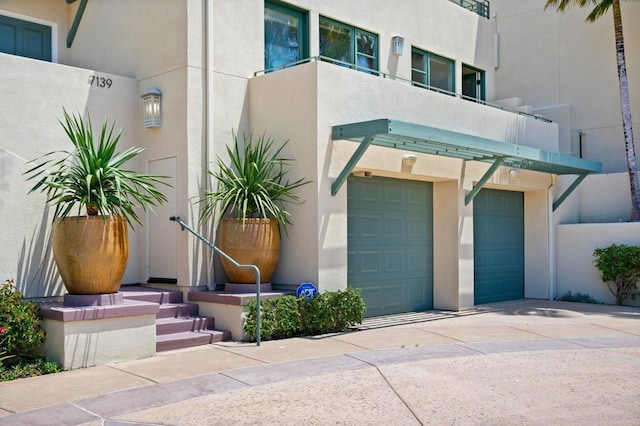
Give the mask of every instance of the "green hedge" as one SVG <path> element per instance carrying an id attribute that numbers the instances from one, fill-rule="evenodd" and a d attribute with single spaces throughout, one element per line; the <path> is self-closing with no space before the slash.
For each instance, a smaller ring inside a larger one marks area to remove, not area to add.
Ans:
<path id="1" fill-rule="evenodd" d="M 261 302 L 261 338 L 265 340 L 287 338 L 297 336 L 313 335 L 343 331 L 363 321 L 365 309 L 365 305 L 359 290 L 348 288 L 342 291 L 319 293 L 309 300 L 292 296 L 282 296 L 277 298 L 267 299 Z M 244 330 L 252 340 L 256 340 L 256 300 L 250 300 L 247 304 L 248 312 L 244 326 Z"/>

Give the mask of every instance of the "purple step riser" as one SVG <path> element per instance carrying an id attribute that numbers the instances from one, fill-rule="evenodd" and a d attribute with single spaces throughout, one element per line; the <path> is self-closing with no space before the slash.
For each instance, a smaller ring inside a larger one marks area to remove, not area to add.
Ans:
<path id="1" fill-rule="evenodd" d="M 159 352 L 177 349 L 199 346 L 230 339 L 230 332 L 226 331 L 208 330 L 198 333 L 189 333 L 187 337 L 185 333 L 178 334 L 174 337 L 170 336 L 163 336 L 162 340 L 158 340 L 156 344 L 156 351 Z"/>
<path id="2" fill-rule="evenodd" d="M 207 330 L 214 330 L 214 319 L 209 317 L 197 317 L 195 318 L 186 318 L 182 319 L 180 318 L 174 321 L 168 322 L 156 322 L 156 335 L 163 335 L 183 332 Z"/>
<path id="3" fill-rule="evenodd" d="M 129 299 L 133 300 L 144 301 L 162 304 L 173 303 L 183 303 L 183 296 L 181 292 L 175 291 L 166 292 L 152 291 L 133 291 L 123 290 L 122 293 L 125 299 Z"/>
<path id="4" fill-rule="evenodd" d="M 177 349 L 181 349 L 191 347 L 199 346 L 209 344 L 212 342 L 211 337 L 206 335 L 198 336 L 198 333 L 194 333 L 196 337 L 189 339 L 180 339 L 160 341 L 156 341 L 156 352 L 159 352 Z"/>
<path id="5" fill-rule="evenodd" d="M 164 318 L 194 317 L 198 315 L 198 305 L 194 304 L 173 304 L 169 305 L 160 305 L 160 309 L 156 317 L 157 319 Z"/>

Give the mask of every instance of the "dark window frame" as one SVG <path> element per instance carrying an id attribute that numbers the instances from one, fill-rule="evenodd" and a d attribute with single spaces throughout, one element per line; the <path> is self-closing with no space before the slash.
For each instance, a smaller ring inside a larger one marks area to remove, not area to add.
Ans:
<path id="1" fill-rule="evenodd" d="M 362 72 L 378 75 L 379 71 L 379 35 L 370 31 L 321 15 L 319 19 L 320 42 L 320 55 L 323 60 L 328 60 L 335 59 L 339 65 L 348 66 Z M 345 61 L 323 54 L 322 35 L 322 27 L 323 23 L 337 26 L 349 31 L 350 38 L 349 45 L 350 61 Z M 369 53 L 359 50 L 359 37 L 373 37 L 373 52 Z M 358 64 L 358 58 L 370 59 L 373 63 L 373 68 L 365 67 Z"/>
<path id="2" fill-rule="evenodd" d="M 265 17 L 268 9 L 282 14 L 291 16 L 298 20 L 299 25 L 297 30 L 298 52 L 296 61 L 290 62 L 293 63 L 309 58 L 309 14 L 307 10 L 294 7 L 282 2 L 276 1 L 265 1 Z M 264 63 L 265 69 L 278 69 L 285 68 L 289 65 L 285 64 L 274 67 L 269 67 L 267 48 L 267 28 L 265 24 L 264 37 L 265 37 L 264 44 Z"/>
<path id="3" fill-rule="evenodd" d="M 455 88 L 456 84 L 455 77 L 455 63 L 456 61 L 414 46 L 411 47 L 412 60 L 411 69 L 412 75 L 411 80 L 414 85 L 449 95 L 455 95 Z M 450 66 L 450 71 L 448 81 L 450 88 L 446 89 L 435 86 L 431 83 L 432 74 L 430 66 L 431 66 L 431 59 L 433 59 L 446 63 Z M 414 68 L 413 58 L 414 54 L 421 55 L 422 57 L 422 69 Z M 414 77 L 414 72 L 424 77 L 424 81 L 417 81 Z"/>

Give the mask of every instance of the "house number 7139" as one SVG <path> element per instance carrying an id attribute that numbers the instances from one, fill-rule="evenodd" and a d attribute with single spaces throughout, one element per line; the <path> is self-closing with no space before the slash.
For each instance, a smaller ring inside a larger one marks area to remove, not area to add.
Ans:
<path id="1" fill-rule="evenodd" d="M 109 88 L 111 87 L 113 82 L 110 78 L 106 78 L 98 76 L 90 76 L 88 81 L 90 85 L 95 85 L 96 87 L 105 88 Z"/>

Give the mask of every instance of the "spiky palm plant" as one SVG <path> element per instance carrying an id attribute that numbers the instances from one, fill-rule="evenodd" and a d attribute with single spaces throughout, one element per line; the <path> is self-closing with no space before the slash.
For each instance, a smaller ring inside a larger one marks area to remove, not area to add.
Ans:
<path id="1" fill-rule="evenodd" d="M 74 149 L 69 151 L 52 151 L 36 160 L 37 164 L 25 172 L 28 180 L 38 179 L 35 185 L 31 188 L 30 193 L 38 191 L 47 194 L 47 202 L 55 207 L 54 217 L 66 218 L 76 206 L 80 216 L 83 205 L 89 216 L 102 215 L 124 216 L 131 226 L 131 220 L 143 224 L 136 212 L 137 208 L 147 209 L 167 201 L 166 196 L 155 188 L 157 184 L 168 185 L 161 176 L 144 174 L 122 168 L 124 164 L 142 152 L 145 148 L 131 147 L 122 152 L 115 152 L 123 130 L 114 132 L 115 122 L 109 126 L 106 118 L 96 141 L 94 137 L 90 116 L 85 120 L 78 114 L 69 115 L 64 109 L 64 121 L 59 121 L 73 145 Z"/>
<path id="2" fill-rule="evenodd" d="M 291 224 L 290 214 L 284 207 L 283 202 L 298 203 L 299 197 L 294 190 L 310 182 L 303 177 L 290 183 L 285 177 L 293 160 L 282 156 L 282 152 L 287 142 L 275 149 L 274 140 L 263 135 L 254 139 L 252 135 L 243 134 L 242 147 L 235 132 L 233 138 L 234 142 L 233 147 L 227 146 L 230 165 L 226 164 L 219 156 L 217 160 L 217 171 L 205 171 L 216 180 L 218 185 L 214 191 L 206 191 L 197 201 L 202 204 L 200 221 L 204 222 L 215 215 L 217 209 L 219 211 L 218 222 L 225 214 L 235 212 L 238 218 L 245 220 L 249 218 L 274 218 L 286 231 L 286 226 Z"/>

